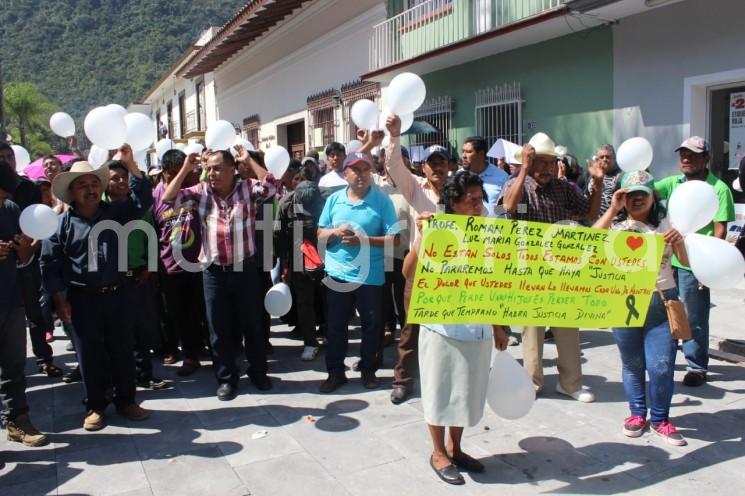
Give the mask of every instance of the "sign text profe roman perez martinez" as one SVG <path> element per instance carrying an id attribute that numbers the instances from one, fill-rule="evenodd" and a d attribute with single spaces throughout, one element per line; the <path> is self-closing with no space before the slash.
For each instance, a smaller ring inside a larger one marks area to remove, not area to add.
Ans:
<path id="1" fill-rule="evenodd" d="M 437 214 L 424 227 L 408 316 L 410 323 L 477 323 L 514 325 L 603 328 L 614 327 L 640 327 L 644 323 L 650 299 L 654 291 L 664 246 L 663 236 L 651 233 L 608 231 L 558 223 L 554 224 Z"/>

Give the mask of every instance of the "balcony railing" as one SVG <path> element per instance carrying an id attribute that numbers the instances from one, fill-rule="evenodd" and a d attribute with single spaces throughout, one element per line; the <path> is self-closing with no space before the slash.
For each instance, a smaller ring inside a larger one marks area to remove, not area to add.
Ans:
<path id="1" fill-rule="evenodd" d="M 527 18 L 558 8 L 569 0 L 427 0 L 375 26 L 370 44 L 370 70 L 375 71 L 492 30 L 499 29 Z"/>

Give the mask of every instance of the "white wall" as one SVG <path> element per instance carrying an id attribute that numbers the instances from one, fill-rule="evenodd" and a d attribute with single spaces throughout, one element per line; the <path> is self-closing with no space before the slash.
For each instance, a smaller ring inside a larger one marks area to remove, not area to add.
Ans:
<path id="1" fill-rule="evenodd" d="M 708 132 L 706 121 L 706 87 L 695 83 L 703 81 L 727 83 L 724 79 L 745 70 L 745 56 L 742 49 L 745 44 L 745 2 L 741 0 L 689 0 L 622 19 L 614 28 L 614 141 L 619 143 L 630 137 L 640 135 L 650 140 L 655 148 L 655 161 L 652 171 L 658 178 L 678 172 L 677 156 L 673 151 L 688 135 Z M 721 80 L 709 75 L 722 74 Z"/>
<path id="2" fill-rule="evenodd" d="M 368 45 L 373 25 L 385 19 L 385 7 L 381 1 L 377 6 L 338 25 L 335 29 L 321 34 L 302 48 L 266 65 L 256 64 L 256 53 L 277 43 L 277 39 L 294 34 L 292 29 L 303 29 L 301 24 L 296 27 L 281 26 L 272 34 L 230 60 L 215 71 L 217 90 L 217 105 L 220 118 L 239 125 L 246 116 L 258 114 L 262 122 L 261 137 L 266 136 L 276 125 L 275 120 L 297 116 L 306 109 L 308 96 L 332 88 L 340 88 L 343 83 L 354 81 L 367 71 L 368 61 Z M 319 24 L 312 19 L 305 19 L 306 24 L 306 29 L 319 29 Z M 334 24 L 326 22 L 321 29 Z"/>

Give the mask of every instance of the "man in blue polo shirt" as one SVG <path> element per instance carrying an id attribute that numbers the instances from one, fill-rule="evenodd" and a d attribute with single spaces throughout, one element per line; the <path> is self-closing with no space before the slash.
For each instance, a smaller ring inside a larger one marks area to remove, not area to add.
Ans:
<path id="1" fill-rule="evenodd" d="M 706 141 L 702 137 L 694 136 L 685 140 L 676 150 L 679 154 L 681 175 L 670 176 L 655 182 L 655 189 L 661 199 L 668 200 L 676 188 L 687 181 L 696 180 L 705 181 L 715 189 L 719 200 L 719 208 L 711 223 L 697 232 L 701 234 L 725 239 L 727 223 L 735 219 L 734 205 L 732 193 L 728 186 L 714 175 L 707 167 L 710 157 L 710 150 Z M 692 339 L 684 341 L 682 346 L 687 362 L 687 371 L 683 381 L 684 385 L 694 387 L 702 385 L 706 380 L 708 365 L 710 290 L 701 284 L 690 269 L 679 262 L 677 258 L 673 257 L 673 264 L 680 297 L 684 304 L 692 328 Z M 690 208 L 698 208 L 695 204 Z"/>
<path id="2" fill-rule="evenodd" d="M 399 243 L 399 225 L 394 205 L 388 197 L 373 186 L 373 162 L 369 154 L 353 153 L 346 157 L 343 164 L 343 173 L 347 184 L 345 188 L 332 194 L 327 200 L 319 220 L 318 238 L 320 247 L 325 246 L 325 265 L 328 276 L 324 282 L 327 287 L 328 320 L 326 362 L 329 376 L 319 389 L 323 394 L 332 392 L 347 382 L 344 363 L 348 344 L 348 322 L 356 307 L 360 316 L 362 334 L 360 370 L 364 387 L 370 389 L 378 387 L 379 383 L 375 375 L 375 364 L 382 323 L 382 305 L 384 276 L 384 246 L 391 250 Z"/>
<path id="3" fill-rule="evenodd" d="M 487 195 L 485 199 L 485 207 L 490 218 L 499 216 L 496 209 L 498 201 L 501 196 L 503 187 L 509 178 L 506 172 L 488 162 L 486 157 L 487 147 L 487 142 L 483 137 L 477 136 L 472 136 L 466 138 L 462 146 L 462 158 L 464 166 L 473 172 L 479 175 L 483 182 L 484 189 Z"/>

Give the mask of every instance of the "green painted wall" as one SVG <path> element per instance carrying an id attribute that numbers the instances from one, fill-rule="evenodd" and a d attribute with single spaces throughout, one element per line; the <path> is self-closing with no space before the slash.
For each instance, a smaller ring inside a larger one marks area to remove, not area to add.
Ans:
<path id="1" fill-rule="evenodd" d="M 596 28 L 477 60 L 425 75 L 428 97 L 448 95 L 455 99 L 451 137 L 452 145 L 460 147 L 464 138 L 475 133 L 475 93 L 478 89 L 519 80 L 524 101 L 523 110 L 523 138 L 526 143 L 535 132 L 546 132 L 557 143 L 568 147 L 584 167 L 584 160 L 592 156 L 598 144 L 613 142 L 613 65 L 612 32 L 610 28 Z M 528 128 L 528 123 L 535 124 L 533 129 Z"/>

